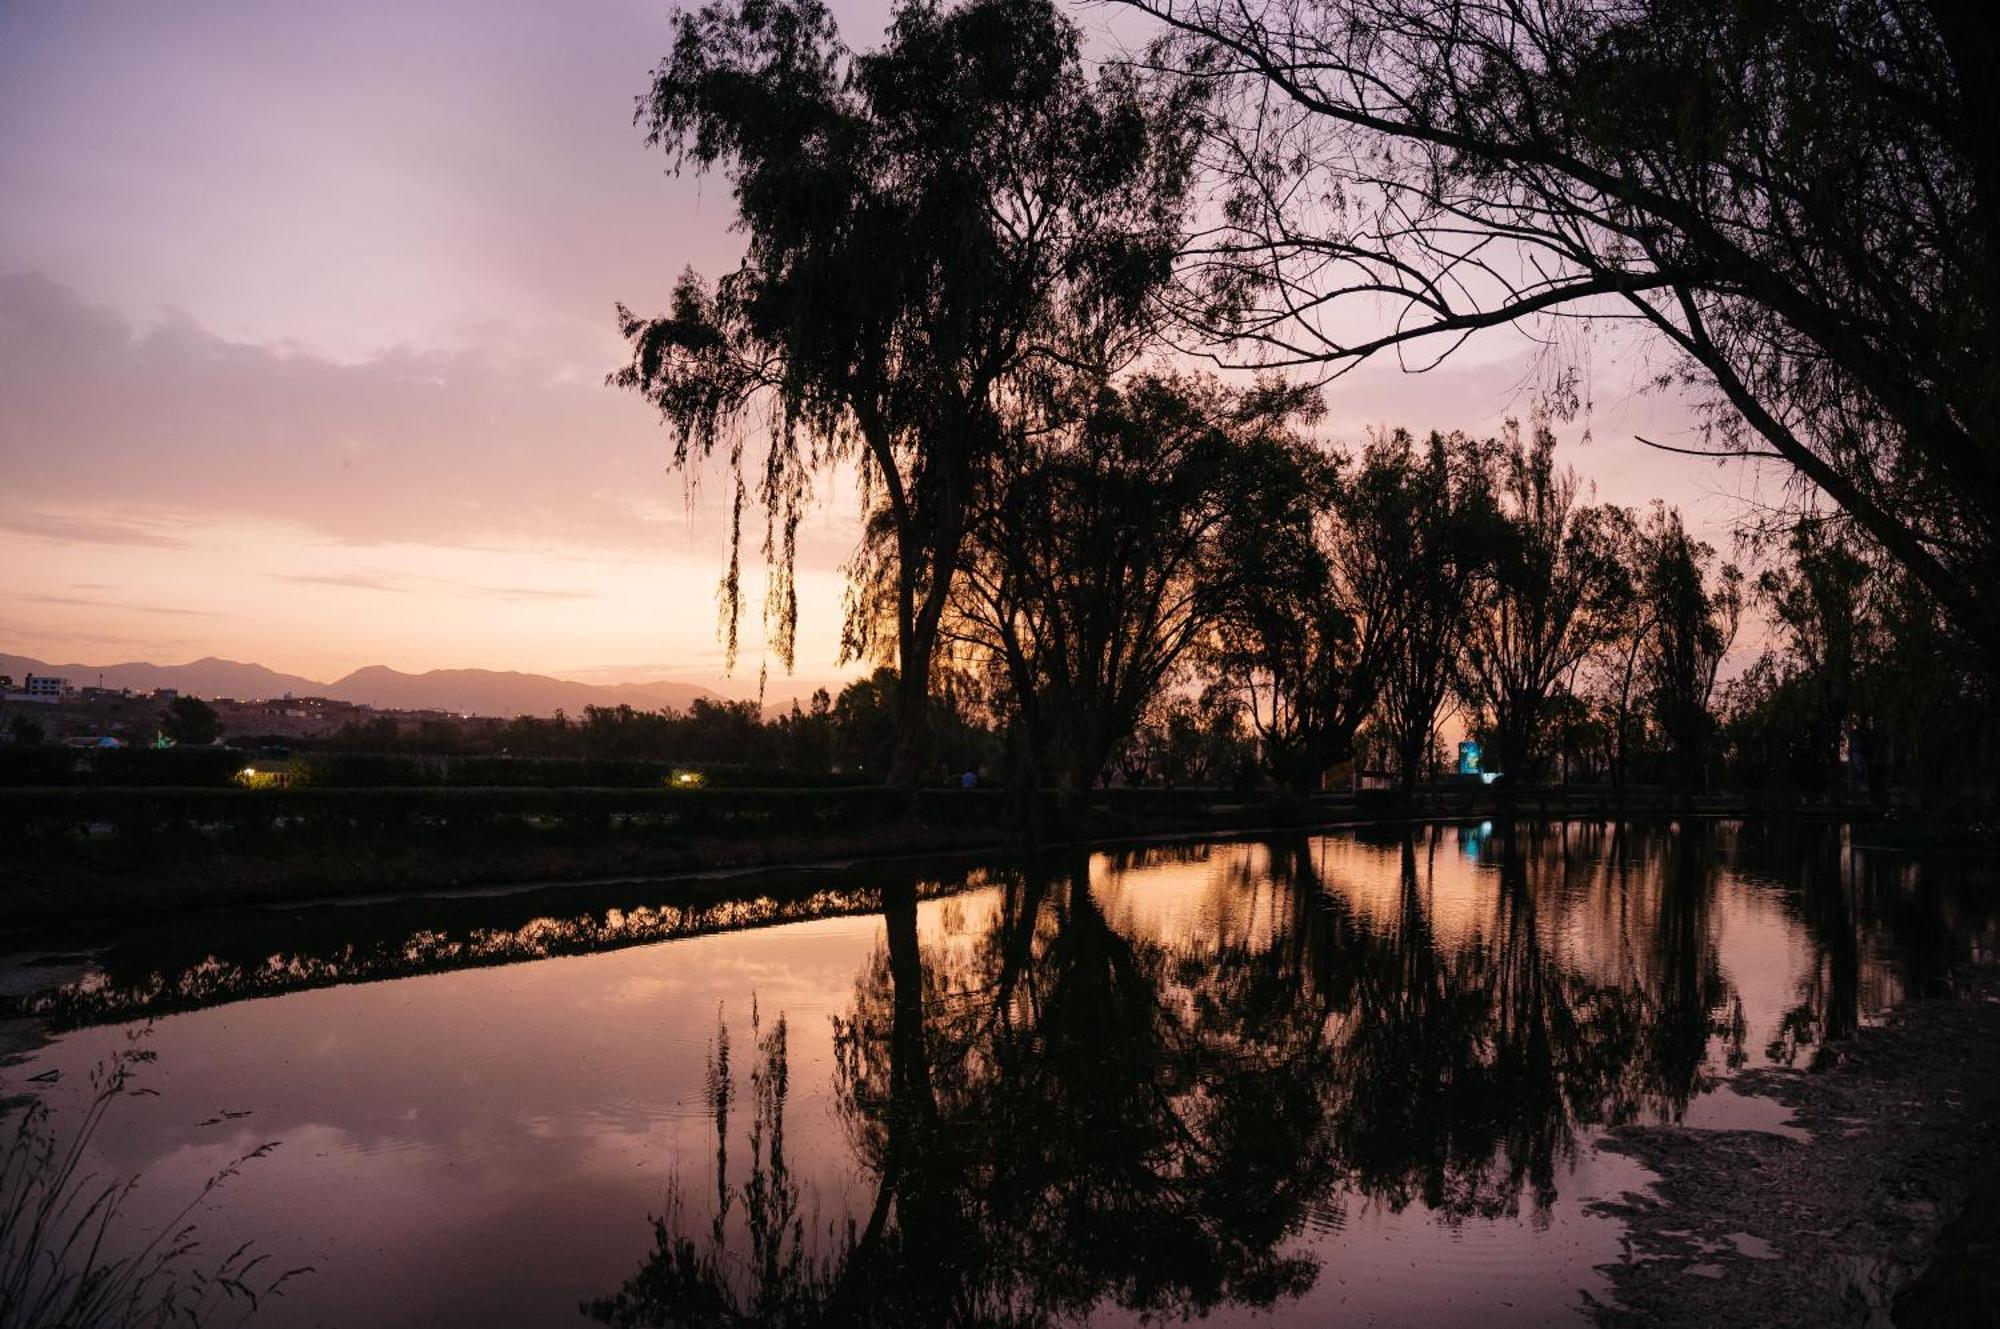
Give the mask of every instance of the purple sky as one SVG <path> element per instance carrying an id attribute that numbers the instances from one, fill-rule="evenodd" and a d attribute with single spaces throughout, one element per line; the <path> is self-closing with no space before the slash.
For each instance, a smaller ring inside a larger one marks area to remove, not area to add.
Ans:
<path id="1" fill-rule="evenodd" d="M 720 683 L 714 594 L 722 553 L 715 484 L 690 499 L 644 404 L 602 386 L 622 357 L 611 305 L 657 308 L 683 266 L 715 274 L 738 254 L 725 180 L 672 179 L 630 123 L 633 99 L 668 40 L 664 2 L 254 4 L 204 0 L 10 0 L 0 10 L 0 554 L 10 571 L 0 602 L 0 650 L 60 660 L 183 659 L 214 652 L 325 678 L 371 662 L 411 669 L 467 665 Z M 1676 403 L 1634 392 L 1648 371 L 1637 356 L 1604 346 L 1594 354 L 1593 442 L 1568 444 L 1568 458 L 1618 503 L 1666 497 L 1721 544 L 1750 476 L 1644 450 L 1631 434 L 1677 435 Z M 1423 377 L 1374 366 L 1331 390 L 1331 436 L 1351 440 L 1376 423 L 1489 431 L 1525 408 L 1530 345 L 1503 332 Z M 834 482 L 804 539 L 799 678 L 834 677 L 841 564 L 854 533 L 852 492 Z M 850 41 L 872 44 L 888 6 L 835 1 Z M 756 687 L 755 622 L 727 691 Z"/>

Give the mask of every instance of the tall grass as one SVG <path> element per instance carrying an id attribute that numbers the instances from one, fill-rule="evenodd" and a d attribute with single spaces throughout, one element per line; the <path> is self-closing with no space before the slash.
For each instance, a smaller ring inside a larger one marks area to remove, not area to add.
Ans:
<path id="1" fill-rule="evenodd" d="M 91 1097 L 66 1141 L 59 1137 L 51 1111 L 37 1098 L 0 1103 L 0 1130 L 15 1115 L 0 1162 L 0 1329 L 136 1329 L 147 1326 L 239 1324 L 306 1267 L 274 1274 L 248 1241 L 211 1263 L 204 1255 L 193 1216 L 249 1163 L 274 1151 L 277 1142 L 263 1143 L 216 1172 L 192 1199 L 155 1231 L 130 1232 L 123 1211 L 140 1177 L 111 1178 L 83 1169 L 90 1142 L 118 1101 L 155 1092 L 134 1082 L 137 1072 L 156 1057 L 141 1045 L 143 1030 L 91 1073 Z"/>

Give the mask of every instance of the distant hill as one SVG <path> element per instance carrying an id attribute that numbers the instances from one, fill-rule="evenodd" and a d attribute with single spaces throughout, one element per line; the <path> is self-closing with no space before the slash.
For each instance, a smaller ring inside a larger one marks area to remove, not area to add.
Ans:
<path id="1" fill-rule="evenodd" d="M 639 709 L 686 708 L 697 698 L 721 700 L 713 691 L 692 684 L 665 682 L 596 685 L 532 674 L 476 669 L 434 670 L 419 674 L 406 673 L 383 666 L 369 666 L 323 687 L 327 696 L 377 707 L 408 710 L 435 709 L 490 716 L 550 715 L 559 709 L 575 715 L 588 706 L 630 705 Z"/>
<path id="2" fill-rule="evenodd" d="M 108 665 L 54 664 L 26 657 L 0 654 L 0 673 L 12 676 L 17 682 L 27 673 L 65 677 L 75 687 L 98 686 L 101 674 L 103 687 L 148 691 L 164 687 L 203 697 L 229 697 L 245 700 L 294 695 L 310 695 L 323 689 L 325 684 L 299 676 L 278 672 L 260 665 L 206 657 L 183 665 L 160 665 L 147 662 L 132 662 Z"/>
<path id="3" fill-rule="evenodd" d="M 0 672 L 18 679 L 29 673 L 65 676 L 73 686 L 102 686 L 147 691 L 164 687 L 197 696 L 255 700 L 285 696 L 326 696 L 385 709 L 433 709 L 488 716 L 549 715 L 560 709 L 576 715 L 588 705 L 686 709 L 697 698 L 722 700 L 715 692 L 690 683 L 656 682 L 595 685 L 541 675 L 476 669 L 435 670 L 413 675 L 383 666 L 365 667 L 331 683 L 274 671 L 259 665 L 208 657 L 182 665 L 159 665 L 143 662 L 109 665 L 53 664 L 28 657 L 0 654 Z"/>

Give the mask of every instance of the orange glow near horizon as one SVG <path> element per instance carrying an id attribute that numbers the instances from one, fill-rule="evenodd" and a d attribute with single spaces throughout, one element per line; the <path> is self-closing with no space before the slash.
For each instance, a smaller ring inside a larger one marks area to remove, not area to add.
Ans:
<path id="1" fill-rule="evenodd" d="M 731 695 L 755 695 L 763 656 L 755 603 L 747 606 L 743 651 L 731 676 L 716 638 L 715 553 L 500 546 L 457 548 L 409 543 L 337 546 L 303 528 L 279 522 L 230 519 L 176 523 L 171 556 L 146 546 L 78 543 L 53 552 L 47 539 L 0 529 L 0 562 L 56 570 L 33 588 L 17 587 L 0 608 L 0 650 L 57 664 L 178 663 L 209 655 L 252 662 L 326 682 L 373 663 L 411 672 L 456 667 L 511 669 L 606 682 L 672 677 Z M 837 572 L 802 569 L 798 686 L 854 675 L 859 667 L 837 668 L 841 590 Z M 787 678 L 773 660 L 767 690 L 788 693 Z"/>

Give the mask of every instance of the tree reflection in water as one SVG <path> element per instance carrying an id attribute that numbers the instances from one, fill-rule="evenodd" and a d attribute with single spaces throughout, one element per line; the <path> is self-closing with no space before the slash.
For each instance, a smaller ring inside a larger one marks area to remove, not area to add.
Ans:
<path id="1" fill-rule="evenodd" d="M 1327 879 L 1306 837 L 1271 840 L 1261 863 L 1244 854 L 1225 894 L 1254 904 L 1176 932 L 1117 921 L 1084 856 L 1006 879 L 1001 903 L 981 927 L 920 933 L 914 889 L 884 891 L 882 939 L 836 1025 L 836 1103 L 873 1192 L 842 1221 L 809 1225 L 783 1155 L 784 1021 L 759 1038 L 748 1182 L 719 1192 L 712 1224 L 697 1238 L 677 1204 L 656 1225 L 654 1254 L 619 1293 L 587 1308 L 605 1324 L 650 1325 L 734 1322 L 1037 1325 L 1078 1320 L 1106 1303 L 1153 1316 L 1201 1315 L 1223 1305 L 1274 1306 L 1314 1286 L 1326 1246 L 1304 1235 L 1338 1228 L 1354 1198 L 1399 1211 L 1415 1202 L 1446 1224 L 1514 1215 L 1545 1224 L 1564 1174 L 1593 1129 L 1647 1116 L 1676 1119 L 1719 1070 L 1746 1059 L 1744 1007 L 1717 959 L 1717 860 L 1704 837 L 1570 827 L 1501 835 L 1490 889 L 1471 917 L 1441 928 L 1430 889 L 1447 832 L 1404 841 L 1392 906 L 1367 909 L 1353 883 Z M 1854 920 L 1807 879 L 1802 911 L 1821 935 L 1821 978 L 1808 977 L 1798 1019 L 1817 1033 L 1851 1019 Z M 726 1068 L 717 1142 L 727 1147 Z"/>
<path id="2" fill-rule="evenodd" d="M 679 904 L 647 902 L 644 883 L 613 883 L 606 889 L 623 903 L 576 908 L 578 892 L 566 887 L 499 897 L 397 899 L 361 910 L 336 904 L 286 913 L 259 909 L 220 918 L 166 919 L 120 939 L 101 956 L 101 968 L 81 979 L 30 994 L 16 1004 L 0 998 L 0 1016 L 18 1013 L 46 1019 L 58 1029 L 128 1021 L 316 988 L 604 952 L 688 938 L 875 912 L 875 892 L 858 888 L 833 889 L 792 882 L 771 884 L 771 893 L 689 900 Z M 926 897 L 982 886 L 986 872 L 975 867 L 951 876 L 921 878 L 913 888 Z"/>
<path id="3" fill-rule="evenodd" d="M 718 1226 L 696 1241 L 670 1212 L 655 1224 L 655 1252 L 618 1294 L 586 1308 L 602 1322 L 623 1325 L 731 1322 L 1033 1325 L 1078 1318 L 1104 1299 L 1160 1314 L 1200 1313 L 1221 1303 L 1266 1304 L 1309 1287 L 1317 1266 L 1278 1247 L 1337 1177 L 1322 1105 L 1333 1063 L 1314 1053 L 1322 1023 L 1310 999 L 1252 1023 L 1224 1012 L 1209 966 L 1114 931 L 1092 897 L 1086 861 L 1057 874 L 1016 877 L 989 930 L 965 944 L 922 945 L 913 891 L 890 891 L 884 901 L 885 941 L 857 981 L 851 1012 L 837 1020 L 837 1097 L 857 1155 L 877 1182 L 871 1206 L 837 1234 L 833 1257 L 817 1263 L 799 1245 L 778 1261 L 757 1253 L 796 1200 L 758 1206 L 757 1197 L 788 1195 L 780 1150 L 758 1155 L 758 1131 L 782 1139 L 783 1094 L 759 1097 L 742 1239 Z M 782 1080 L 783 1035 L 762 1044 L 762 1074 Z M 753 1258 L 736 1264 L 726 1252 L 748 1243 Z"/>
<path id="4" fill-rule="evenodd" d="M 731 1109 L 735 1102 L 727 1024 L 720 1022 L 711 1050 L 707 1092 L 716 1132 L 716 1204 L 706 1233 L 699 1239 L 688 1235 L 688 1207 L 678 1185 L 670 1189 L 664 1213 L 652 1220 L 655 1249 L 637 1275 L 615 1294 L 585 1304 L 587 1317 L 608 1325 L 731 1324 L 789 1325 L 827 1322 L 830 1292 L 842 1263 L 837 1252 L 852 1251 L 854 1242 L 829 1229 L 809 1242 L 799 1184 L 793 1177 L 785 1146 L 784 1117 L 789 1086 L 788 1029 L 783 1014 L 767 1032 L 753 1006 L 756 1061 L 751 1073 L 752 1118 L 748 1133 L 749 1176 L 738 1192 L 729 1183 L 728 1149 Z M 732 1216 L 741 1210 L 744 1241 L 732 1241 Z"/>
<path id="5" fill-rule="evenodd" d="M 1768 865 L 1764 870 L 1787 884 L 1793 910 L 1811 938 L 1810 961 L 1796 984 L 1795 1002 L 1784 1013 L 1764 1053 L 1769 1060 L 1787 1065 L 1821 1057 L 1828 1043 L 1852 1035 L 1869 1011 L 1878 1011 L 1903 996 L 1937 996 L 1952 989 L 1954 965 L 1985 940 L 1989 955 L 1995 916 L 1994 868 L 1988 855 L 1966 856 L 1923 865 L 1891 854 L 1866 854 L 1853 844 L 1854 832 L 1828 825 L 1801 835 L 1749 823 L 1727 828 L 1732 851 Z M 1891 964 L 1870 961 L 1885 954 Z"/>
<path id="6" fill-rule="evenodd" d="M 1340 1150 L 1355 1190 L 1399 1208 L 1416 1199 L 1446 1221 L 1516 1214 L 1525 1198 L 1531 1219 L 1543 1223 L 1584 1129 L 1630 1121 L 1644 1111 L 1676 1117 L 1699 1087 L 1715 1013 L 1729 998 L 1703 918 L 1713 872 L 1699 868 L 1659 881 L 1656 927 L 1619 931 L 1654 938 L 1656 955 L 1609 973 L 1549 939 L 1564 932 L 1576 900 L 1591 897 L 1571 880 L 1579 860 L 1564 834 L 1504 836 L 1497 889 L 1484 925 L 1452 944 L 1439 939 L 1425 904 L 1415 843 L 1403 844 L 1398 907 L 1391 927 L 1357 935 L 1348 948 L 1356 974 L 1353 998 L 1335 1013 L 1340 1095 L 1332 1107 Z M 1302 852 L 1297 872 L 1310 871 Z"/>

